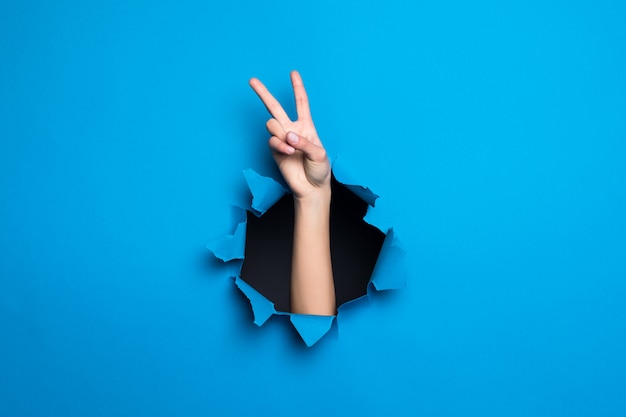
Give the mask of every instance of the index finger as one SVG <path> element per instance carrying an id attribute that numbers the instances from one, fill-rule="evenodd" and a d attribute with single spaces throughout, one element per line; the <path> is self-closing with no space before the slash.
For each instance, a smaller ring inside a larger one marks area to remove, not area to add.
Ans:
<path id="1" fill-rule="evenodd" d="M 261 81 L 256 78 L 251 78 L 249 82 L 250 85 L 255 92 L 262 101 L 269 112 L 272 116 L 282 124 L 286 124 L 290 122 L 289 117 L 280 104 L 263 84 Z"/>
<path id="2" fill-rule="evenodd" d="M 311 119 L 309 103 L 307 94 L 303 84 L 302 79 L 298 71 L 291 71 L 291 78 L 296 104 L 298 118 Z"/>

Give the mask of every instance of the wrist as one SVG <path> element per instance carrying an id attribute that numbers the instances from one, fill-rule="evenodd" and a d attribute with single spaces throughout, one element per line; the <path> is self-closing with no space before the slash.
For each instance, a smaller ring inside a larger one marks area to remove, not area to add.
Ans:
<path id="1" fill-rule="evenodd" d="M 295 210 L 310 209 L 321 209 L 319 210 L 329 209 L 331 200 L 331 189 L 330 184 L 327 186 L 321 187 L 310 191 L 305 194 L 299 195 L 293 194 Z"/>

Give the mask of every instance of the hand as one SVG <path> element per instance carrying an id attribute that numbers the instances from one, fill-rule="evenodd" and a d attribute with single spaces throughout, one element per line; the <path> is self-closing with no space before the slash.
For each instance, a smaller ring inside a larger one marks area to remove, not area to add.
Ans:
<path id="1" fill-rule="evenodd" d="M 298 119 L 292 122 L 281 105 L 258 79 L 254 78 L 250 79 L 250 85 L 262 101 L 272 116 L 268 121 L 266 125 L 270 134 L 269 145 L 272 150 L 273 156 L 285 180 L 294 194 L 295 198 L 301 200 L 314 197 L 319 194 L 329 195 L 330 189 L 331 168 L 326 152 L 319 138 L 311 117 L 308 99 L 301 77 L 297 71 L 291 71 L 291 79 L 295 97 Z"/>

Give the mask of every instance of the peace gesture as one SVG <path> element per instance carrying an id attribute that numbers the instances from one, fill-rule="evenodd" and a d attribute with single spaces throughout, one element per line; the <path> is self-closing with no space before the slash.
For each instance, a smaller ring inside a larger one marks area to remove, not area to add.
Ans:
<path id="1" fill-rule="evenodd" d="M 329 161 L 324 148 L 318 136 L 311 117 L 307 95 L 299 72 L 291 71 L 291 78 L 297 109 L 297 121 L 292 121 L 279 103 L 258 79 L 252 78 L 249 83 L 273 117 L 267 123 L 267 128 L 270 134 L 269 145 L 281 173 L 294 194 L 294 233 L 291 272 L 291 312 L 301 314 L 332 316 L 336 314 L 336 304 L 330 245 L 330 236 L 331 170 Z"/>
<path id="2" fill-rule="evenodd" d="M 291 71 L 291 78 L 297 109 L 297 121 L 292 121 L 279 103 L 259 80 L 255 78 L 250 79 L 250 85 L 262 101 L 272 116 L 268 121 L 266 126 L 270 134 L 269 145 L 272 150 L 273 156 L 285 180 L 293 192 L 296 199 L 303 199 L 314 196 L 320 192 L 326 194 L 330 192 L 331 167 L 326 152 L 319 138 L 312 120 L 307 95 L 300 74 L 296 71 Z"/>

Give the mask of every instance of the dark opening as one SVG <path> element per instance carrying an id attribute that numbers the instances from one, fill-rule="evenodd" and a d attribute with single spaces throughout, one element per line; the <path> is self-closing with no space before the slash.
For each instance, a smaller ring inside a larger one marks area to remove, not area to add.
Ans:
<path id="1" fill-rule="evenodd" d="M 366 294 L 367 286 L 386 235 L 375 227 L 368 224 L 363 220 L 368 208 L 368 204 L 333 177 L 332 182 L 331 221 L 331 252 L 337 307 Z M 241 278 L 275 304 L 276 311 L 290 312 L 290 282 L 294 213 L 292 194 L 286 194 L 260 218 L 248 211 L 247 222 L 245 256 L 241 272 Z"/>

